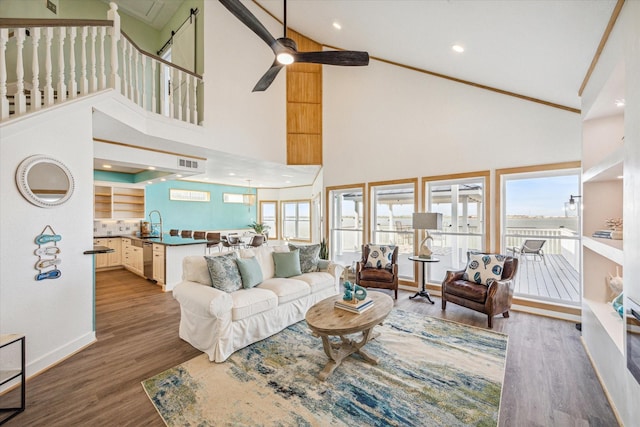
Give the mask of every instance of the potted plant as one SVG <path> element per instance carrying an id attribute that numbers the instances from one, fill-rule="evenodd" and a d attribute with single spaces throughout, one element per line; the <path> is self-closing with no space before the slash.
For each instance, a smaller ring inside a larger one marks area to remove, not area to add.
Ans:
<path id="1" fill-rule="evenodd" d="M 252 222 L 254 223 L 247 225 L 254 230 L 256 234 L 263 234 L 267 233 L 270 228 L 271 227 L 263 223 L 259 223 L 256 221 Z"/>
<path id="2" fill-rule="evenodd" d="M 320 243 L 320 247 L 319 258 L 324 260 L 328 260 L 329 258 L 328 249 L 327 244 L 325 238 L 322 238 L 321 242 Z"/>

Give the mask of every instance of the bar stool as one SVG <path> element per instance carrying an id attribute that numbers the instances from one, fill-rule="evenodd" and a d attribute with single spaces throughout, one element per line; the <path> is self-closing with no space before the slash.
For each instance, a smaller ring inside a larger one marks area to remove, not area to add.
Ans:
<path id="1" fill-rule="evenodd" d="M 178 236 L 179 234 L 179 230 L 177 229 L 171 229 L 169 233 L 171 237 L 172 236 Z"/>
<path id="2" fill-rule="evenodd" d="M 202 240 L 206 239 L 206 232 L 204 231 L 194 231 L 193 234 L 193 238 L 198 240 Z"/>
<path id="3" fill-rule="evenodd" d="M 181 235 L 182 238 L 191 238 L 193 234 L 193 231 L 191 230 L 182 230 L 180 235 Z"/>

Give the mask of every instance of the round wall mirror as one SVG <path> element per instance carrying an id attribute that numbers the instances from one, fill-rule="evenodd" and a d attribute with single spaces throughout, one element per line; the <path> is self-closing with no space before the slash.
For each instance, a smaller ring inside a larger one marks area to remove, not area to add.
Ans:
<path id="1" fill-rule="evenodd" d="M 16 173 L 16 181 L 19 191 L 28 201 L 37 206 L 46 208 L 58 206 L 66 202 L 71 196 L 74 190 L 74 180 L 70 170 L 61 162 L 55 159 L 45 155 L 34 155 L 24 160 L 19 166 Z"/>

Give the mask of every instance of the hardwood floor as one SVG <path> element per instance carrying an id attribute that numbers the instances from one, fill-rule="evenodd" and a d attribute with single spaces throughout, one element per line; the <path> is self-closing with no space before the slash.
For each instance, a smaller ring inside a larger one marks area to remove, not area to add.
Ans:
<path id="1" fill-rule="evenodd" d="M 158 287 L 124 270 L 117 270 L 96 274 L 96 302 L 97 342 L 91 346 L 27 382 L 27 410 L 8 422 L 5 426 L 160 426 L 164 425 L 139 383 L 144 379 L 201 354 L 189 345 L 178 338 L 179 306 L 169 293 L 162 293 Z M 498 317 L 494 320 L 494 330 L 509 335 L 508 353 L 500 416 L 500 426 L 616 426 L 617 422 L 580 342 L 580 334 L 572 323 L 513 311 L 509 320 Z M 396 308 L 486 328 L 486 316 L 449 303 L 446 312 L 441 311 L 439 298 L 435 297 L 436 305 L 431 305 L 422 298 L 407 299 L 414 292 L 400 291 Z M 2 405 L 16 393 L 12 392 L 0 398 Z"/>

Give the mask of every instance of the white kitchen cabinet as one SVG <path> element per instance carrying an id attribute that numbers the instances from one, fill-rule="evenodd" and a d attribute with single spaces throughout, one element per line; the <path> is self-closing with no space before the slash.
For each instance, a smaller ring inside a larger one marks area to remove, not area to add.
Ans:
<path id="1" fill-rule="evenodd" d="M 165 246 L 160 244 L 153 244 L 153 279 L 157 281 L 157 283 L 161 285 L 165 283 Z"/>

